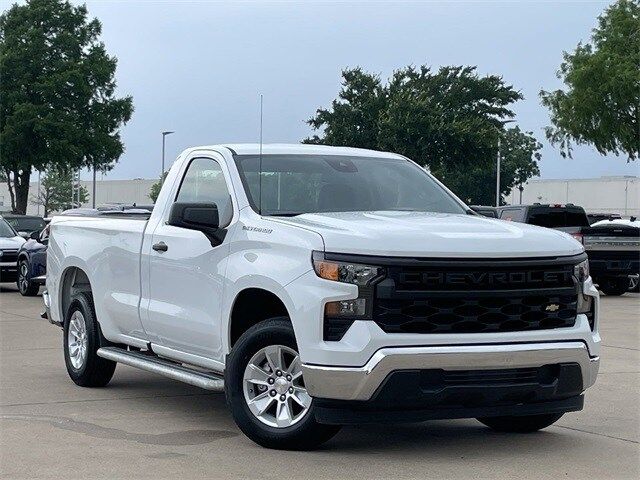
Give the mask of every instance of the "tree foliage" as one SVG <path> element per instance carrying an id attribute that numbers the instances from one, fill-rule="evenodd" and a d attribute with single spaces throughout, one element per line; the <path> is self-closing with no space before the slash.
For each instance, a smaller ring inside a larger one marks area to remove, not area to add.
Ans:
<path id="1" fill-rule="evenodd" d="M 343 71 L 342 90 L 329 109 L 320 108 L 307 124 L 321 133 L 308 138 L 303 142 L 348 146 L 393 151 L 404 155 L 429 169 L 463 199 L 471 203 L 491 204 L 495 196 L 495 172 L 498 138 L 502 141 L 502 157 L 501 190 L 504 195 L 515 185 L 539 173 L 537 163 L 541 146 L 532 135 L 517 128 L 505 129 L 504 123 L 515 116 L 509 106 L 524 97 L 500 77 L 492 75 L 480 77 L 474 67 L 442 67 L 435 73 L 425 65 L 419 68 L 409 67 L 396 71 L 386 84 L 377 76 L 356 68 Z"/>
<path id="2" fill-rule="evenodd" d="M 167 178 L 168 172 L 164 172 L 162 178 L 160 179 L 151 186 L 150 191 L 148 195 L 151 200 L 155 204 L 159 195 L 162 185 L 163 181 Z"/>
<path id="3" fill-rule="evenodd" d="M 86 6 L 75 7 L 65 0 L 29 0 L 23 5 L 15 4 L 0 16 L 0 69 L 2 76 L 0 87 L 0 134 L 2 138 L 0 165 L 6 176 L 14 211 L 24 213 L 27 205 L 29 182 L 32 169 L 42 170 L 49 169 L 68 171 L 90 166 L 105 171 L 111 169 L 124 150 L 119 131 L 120 126 L 130 119 L 133 109 L 131 97 L 117 98 L 115 94 L 116 84 L 114 77 L 117 59 L 107 54 L 104 44 L 99 40 L 101 25 L 97 19 L 88 20 Z"/>
<path id="4" fill-rule="evenodd" d="M 562 155 L 571 155 L 571 143 L 593 145 L 600 154 L 625 154 L 629 160 L 636 160 L 640 154 L 640 3 L 636 0 L 619 0 L 608 8 L 598 20 L 598 25 L 593 31 L 590 43 L 584 44 L 580 43 L 572 53 L 563 52 L 564 59 L 557 74 L 566 86 L 566 90 L 540 91 L 542 102 L 550 111 L 552 125 L 546 128 L 547 137 L 552 143 L 560 146 Z"/>
<path id="5" fill-rule="evenodd" d="M 32 204 L 43 206 L 45 218 L 53 212 L 58 212 L 73 208 L 77 208 L 88 201 L 89 197 L 88 190 L 83 186 L 79 184 L 74 185 L 73 176 L 72 172 L 66 172 L 51 170 L 46 172 L 45 176 L 41 179 L 39 191 L 31 199 Z"/>

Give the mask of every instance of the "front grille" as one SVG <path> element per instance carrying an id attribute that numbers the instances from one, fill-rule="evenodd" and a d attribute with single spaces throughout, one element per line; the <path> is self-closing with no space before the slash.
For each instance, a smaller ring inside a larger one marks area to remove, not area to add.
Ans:
<path id="1" fill-rule="evenodd" d="M 497 261 L 491 262 L 470 260 L 458 262 L 427 261 L 409 265 L 391 265 L 386 268 L 386 278 L 376 286 L 373 314 L 373 319 L 386 333 L 422 333 L 426 334 L 461 333 L 489 333 L 537 330 L 570 327 L 574 325 L 577 313 L 577 283 L 573 276 L 573 264 L 545 264 L 540 261 Z"/>
<path id="2" fill-rule="evenodd" d="M 2 250 L 2 255 L 0 258 L 0 262 L 4 263 L 13 262 L 17 262 L 18 250 L 14 249 L 15 250 Z"/>
<path id="3" fill-rule="evenodd" d="M 419 300 L 407 300 L 379 299 L 374 309 L 375 322 L 386 332 L 391 333 L 481 333 L 535 330 L 566 327 L 573 326 L 577 311 L 577 296 L 556 296 L 550 295 L 516 296 L 504 295 L 482 298 L 456 297 L 434 298 Z"/>

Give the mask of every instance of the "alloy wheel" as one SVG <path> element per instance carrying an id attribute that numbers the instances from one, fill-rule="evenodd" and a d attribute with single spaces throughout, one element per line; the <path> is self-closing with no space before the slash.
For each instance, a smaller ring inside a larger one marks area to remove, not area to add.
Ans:
<path id="1" fill-rule="evenodd" d="M 28 273 L 28 267 L 26 262 L 22 261 L 20 264 L 19 273 L 19 277 L 18 282 L 20 291 L 23 295 L 27 291 L 29 286 Z"/>
<path id="2" fill-rule="evenodd" d="M 299 354 L 289 347 L 278 345 L 273 345 L 261 349 L 251 358 L 246 367 L 243 377 L 243 388 L 245 400 L 252 414 L 261 422 L 272 427 L 285 428 L 293 425 L 300 421 L 308 412 L 312 403 L 312 399 L 305 388 Z"/>
<path id="3" fill-rule="evenodd" d="M 88 351 L 88 337 L 86 327 L 85 319 L 82 313 L 77 309 L 72 315 L 69 321 L 67 340 L 68 351 L 70 361 L 74 369 L 79 370 L 83 367 L 86 362 Z"/>

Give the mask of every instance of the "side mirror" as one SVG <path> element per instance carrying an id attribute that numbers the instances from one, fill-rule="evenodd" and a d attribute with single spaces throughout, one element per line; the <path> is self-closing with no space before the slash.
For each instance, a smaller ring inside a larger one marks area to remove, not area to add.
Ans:
<path id="1" fill-rule="evenodd" d="M 33 240 L 39 240 L 41 232 L 39 231 L 35 231 L 30 234 L 29 238 Z"/>
<path id="2" fill-rule="evenodd" d="M 212 233 L 219 229 L 219 217 L 217 205 L 214 203 L 181 203 L 177 202 L 172 205 L 169 217 L 168 224 L 173 226 L 202 231 L 205 233 Z"/>
<path id="3" fill-rule="evenodd" d="M 30 235 L 29 232 L 21 231 L 20 232 L 19 230 L 18 235 L 26 240 L 30 239 Z"/>

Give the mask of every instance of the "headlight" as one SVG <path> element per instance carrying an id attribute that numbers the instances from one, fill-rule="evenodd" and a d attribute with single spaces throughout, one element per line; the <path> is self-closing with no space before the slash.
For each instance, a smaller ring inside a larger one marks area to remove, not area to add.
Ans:
<path id="1" fill-rule="evenodd" d="M 313 257 L 313 264 L 316 274 L 323 279 L 353 284 L 360 286 L 368 286 L 382 275 L 382 267 L 361 264 L 341 262 L 329 260 L 325 260 L 324 255 L 319 252 L 314 252 Z"/>
<path id="2" fill-rule="evenodd" d="M 574 274 L 577 279 L 582 283 L 589 277 L 589 263 L 588 259 L 574 266 Z"/>

